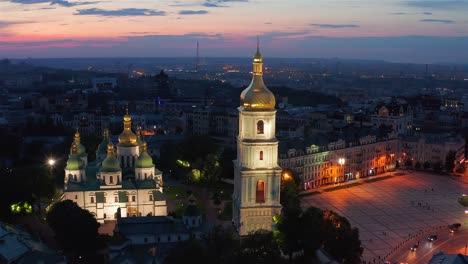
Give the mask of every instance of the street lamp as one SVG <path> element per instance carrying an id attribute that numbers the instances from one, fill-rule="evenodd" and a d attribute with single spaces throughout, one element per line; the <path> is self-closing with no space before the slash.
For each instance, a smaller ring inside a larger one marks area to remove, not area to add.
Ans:
<path id="1" fill-rule="evenodd" d="M 343 172 L 343 182 L 344 180 L 344 173 L 345 175 L 343 168 L 344 163 L 345 165 L 345 158 L 339 158 L 338 161 L 339 165 L 340 163 L 341 169 Z"/>
<path id="2" fill-rule="evenodd" d="M 47 162 L 49 166 L 53 167 L 55 165 L 56 161 L 55 159 L 49 158 Z"/>

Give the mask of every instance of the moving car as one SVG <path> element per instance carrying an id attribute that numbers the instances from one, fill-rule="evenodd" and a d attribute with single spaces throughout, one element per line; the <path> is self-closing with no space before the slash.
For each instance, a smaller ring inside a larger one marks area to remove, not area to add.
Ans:
<path id="1" fill-rule="evenodd" d="M 450 231 L 450 233 L 453 233 L 461 227 L 461 224 L 459 223 L 455 223 L 453 225 L 452 223 L 449 227 Z"/>
<path id="2" fill-rule="evenodd" d="M 438 239 L 438 235 L 432 235 L 428 237 L 427 240 L 431 242 Z"/>
<path id="3" fill-rule="evenodd" d="M 414 245 L 409 249 L 412 251 L 416 251 L 419 245 L 416 244 Z"/>

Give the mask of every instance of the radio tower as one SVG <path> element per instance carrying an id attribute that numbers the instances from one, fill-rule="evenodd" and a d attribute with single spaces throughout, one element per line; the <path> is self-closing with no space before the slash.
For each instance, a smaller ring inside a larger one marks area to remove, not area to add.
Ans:
<path id="1" fill-rule="evenodd" d="M 199 43 L 197 40 L 197 44 L 196 57 L 196 70 L 198 73 L 200 64 L 199 51 Z"/>

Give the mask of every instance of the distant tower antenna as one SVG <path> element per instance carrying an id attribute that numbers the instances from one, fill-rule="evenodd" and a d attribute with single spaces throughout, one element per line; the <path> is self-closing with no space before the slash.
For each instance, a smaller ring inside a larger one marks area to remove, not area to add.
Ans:
<path id="1" fill-rule="evenodd" d="M 197 40 L 197 44 L 196 57 L 196 70 L 198 73 L 200 64 L 199 51 L 199 43 Z"/>

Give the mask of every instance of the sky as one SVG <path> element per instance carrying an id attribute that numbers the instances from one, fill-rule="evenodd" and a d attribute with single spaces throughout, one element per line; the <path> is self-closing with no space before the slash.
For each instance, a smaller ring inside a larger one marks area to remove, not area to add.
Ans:
<path id="1" fill-rule="evenodd" d="M 263 57 L 309 58 L 377 59 L 398 62 L 433 63 L 442 62 L 468 64 L 468 0 L 264 0 L 0 0 L 0 58 L 64 58 L 87 57 L 194 57 L 196 53 L 196 42 L 200 42 L 200 57 L 251 57 L 255 51 L 256 37 L 260 38 Z"/>

